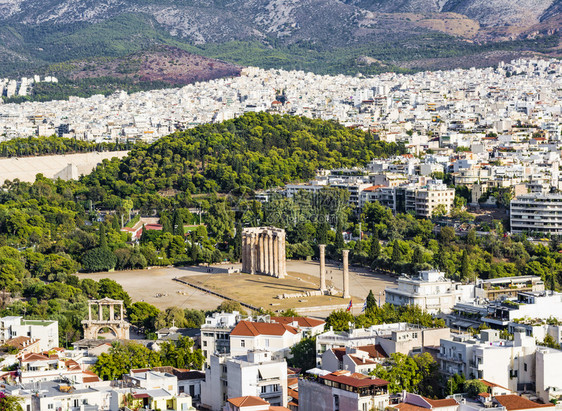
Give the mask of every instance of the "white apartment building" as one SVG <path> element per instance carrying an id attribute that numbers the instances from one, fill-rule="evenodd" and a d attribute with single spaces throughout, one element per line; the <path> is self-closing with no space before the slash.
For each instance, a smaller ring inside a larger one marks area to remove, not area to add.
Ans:
<path id="1" fill-rule="evenodd" d="M 510 216 L 511 232 L 516 233 L 529 232 L 527 233 L 554 234 L 558 235 L 562 234 L 562 194 L 528 194 L 519 196 L 512 200 L 510 204 Z"/>
<path id="2" fill-rule="evenodd" d="M 102 382 L 95 384 L 75 384 L 71 385 L 62 381 L 50 381 L 39 383 L 31 383 L 20 385 L 4 385 L 0 391 L 7 395 L 16 396 L 20 398 L 20 404 L 25 411 L 37 410 L 38 411 L 53 411 L 60 410 L 83 411 L 107 411 L 119 409 L 119 399 L 109 382 Z"/>
<path id="3" fill-rule="evenodd" d="M 545 367 L 538 367 L 536 354 L 540 347 L 536 347 L 535 338 L 526 336 L 524 331 L 517 331 L 514 335 L 514 341 L 499 339 L 499 330 L 482 330 L 479 337 L 473 337 L 469 335 L 456 336 L 449 340 L 441 339 L 439 359 L 442 372 L 448 375 L 463 373 L 467 379 L 477 378 L 486 380 L 515 392 L 535 385 L 535 381 L 543 381 L 544 387 L 561 385 L 556 380 L 557 373 L 551 368 Z"/>
<path id="4" fill-rule="evenodd" d="M 508 332 L 513 333 L 518 329 L 524 330 L 527 336 L 535 338 L 536 341 L 541 342 L 548 336 L 552 337 L 555 343 L 562 346 L 562 325 L 554 324 L 555 322 L 549 323 L 550 319 L 540 319 L 527 317 L 518 319 L 514 322 L 510 322 L 508 325 Z M 557 317 L 552 316 L 553 321 L 561 321 L 562 317 L 555 318 Z"/>
<path id="5" fill-rule="evenodd" d="M 203 406 L 213 411 L 218 411 L 222 410 L 228 399 L 245 396 L 257 396 L 267 401 L 272 405 L 287 406 L 287 365 L 284 359 L 273 359 L 270 352 L 263 350 L 251 350 L 245 355 L 240 356 L 218 355 L 212 355 L 206 373 L 206 377 L 201 389 L 201 401 Z"/>
<path id="6" fill-rule="evenodd" d="M 290 349 L 302 339 L 302 331 L 292 326 L 278 323 L 240 321 L 230 333 L 230 352 L 233 356 L 244 355 L 250 350 L 260 349 L 264 349 L 271 352 L 274 357 L 288 357 L 290 354 Z"/>
<path id="7" fill-rule="evenodd" d="M 536 393 L 543 402 L 548 403 L 553 399 L 557 399 L 558 400 L 562 398 L 562 351 L 544 347 L 537 347 L 536 354 Z"/>
<path id="8" fill-rule="evenodd" d="M 440 206 L 443 209 L 444 214 L 449 214 L 453 208 L 455 193 L 455 188 L 449 188 L 439 180 L 432 180 L 425 187 L 415 189 L 414 194 L 414 210 L 416 216 L 424 218 L 431 218 Z M 406 203 L 407 207 L 408 212 L 408 203 Z"/>
<path id="9" fill-rule="evenodd" d="M 59 345 L 58 325 L 58 321 L 42 320 L 25 320 L 20 316 L 7 316 L 0 319 L 0 343 L 3 344 L 10 339 L 21 336 L 25 336 L 35 340 L 39 340 L 39 349 L 44 352 Z"/>
<path id="10" fill-rule="evenodd" d="M 299 411 L 314 411 L 318 410 L 329 411 L 337 411 L 341 410 L 352 411 L 367 411 L 372 410 L 383 411 L 389 404 L 388 381 L 348 371 L 338 371 L 320 376 L 316 379 L 299 379 L 298 385 L 299 401 Z"/>
<path id="11" fill-rule="evenodd" d="M 379 185 L 374 185 L 361 189 L 359 200 L 359 204 L 362 208 L 366 203 L 377 201 L 389 208 L 395 213 L 400 212 L 413 212 L 417 217 L 426 218 L 432 217 L 440 205 L 444 214 L 449 214 L 453 207 L 455 194 L 455 188 L 449 188 L 439 180 L 430 180 L 424 185 L 409 184 L 395 187 L 387 187 Z"/>
<path id="12" fill-rule="evenodd" d="M 420 271 L 417 277 L 412 277 L 404 275 L 397 279 L 397 287 L 387 287 L 385 290 L 385 302 L 398 306 L 407 305 L 417 305 L 422 309 L 430 313 L 450 313 L 454 305 L 458 302 L 468 300 L 474 297 L 474 285 L 465 285 L 451 281 L 445 277 L 445 273 L 434 270 Z"/>
<path id="13" fill-rule="evenodd" d="M 178 393 L 178 380 L 176 376 L 170 373 L 154 371 L 149 369 L 134 369 L 122 377 L 123 381 L 126 385 L 136 388 L 143 388 L 149 390 L 164 389 L 175 395 Z"/>
<path id="14" fill-rule="evenodd" d="M 413 355 L 424 352 L 425 347 L 431 347 L 438 346 L 441 339 L 450 338 L 450 328 L 426 328 L 411 324 L 405 323 L 394 323 L 388 324 L 374 325 L 368 328 L 353 328 L 348 331 L 350 332 L 330 330 L 316 336 L 316 360 L 318 368 L 322 366 L 322 356 L 328 350 L 343 347 L 363 347 L 362 350 L 367 346 L 380 346 L 381 350 L 387 355 L 394 353 L 400 353 L 408 355 Z"/>
<path id="15" fill-rule="evenodd" d="M 232 313 L 213 313 L 212 316 L 206 317 L 205 323 L 201 327 L 201 348 L 206 359 L 207 363 L 211 355 L 216 354 L 226 354 L 230 352 L 230 333 L 242 317 L 239 312 L 235 311 Z"/>
<path id="16" fill-rule="evenodd" d="M 552 317 L 562 321 L 562 293 L 553 293 L 549 291 L 543 291 L 541 292 L 521 292 L 517 294 L 517 298 L 513 300 L 498 301 L 489 305 L 489 313 L 484 319 L 485 322 L 494 327 L 507 327 L 509 323 L 519 319 L 529 318 L 546 320 Z"/>
<path id="17" fill-rule="evenodd" d="M 332 372 L 340 370 L 346 370 L 355 373 L 368 374 L 376 368 L 376 365 L 382 363 L 383 360 L 388 357 L 380 345 L 373 345 L 369 346 L 351 347 L 330 348 L 322 354 L 321 369 Z"/>
<path id="18" fill-rule="evenodd" d="M 273 322 L 290 326 L 295 328 L 302 332 L 303 337 L 311 337 L 321 333 L 324 331 L 325 321 L 317 319 L 306 317 L 272 317 L 269 319 Z"/>

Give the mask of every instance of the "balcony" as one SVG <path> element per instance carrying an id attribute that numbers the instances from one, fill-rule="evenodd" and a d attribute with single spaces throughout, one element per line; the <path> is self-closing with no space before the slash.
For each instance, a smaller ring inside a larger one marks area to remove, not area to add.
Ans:
<path id="1" fill-rule="evenodd" d="M 449 356 L 439 353 L 438 355 L 437 353 L 437 358 L 444 361 L 456 363 L 460 364 L 464 364 L 464 362 L 463 360 L 458 358 L 458 357 Z"/>

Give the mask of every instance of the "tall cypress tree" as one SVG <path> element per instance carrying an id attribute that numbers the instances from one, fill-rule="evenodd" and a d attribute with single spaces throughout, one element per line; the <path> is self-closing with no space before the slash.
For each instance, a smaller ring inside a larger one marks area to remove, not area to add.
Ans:
<path id="1" fill-rule="evenodd" d="M 99 240 L 100 248 L 105 249 L 109 248 L 108 247 L 107 239 L 106 234 L 105 225 L 104 223 L 100 223 L 99 232 Z"/>
<path id="2" fill-rule="evenodd" d="M 236 224 L 235 229 L 236 231 L 234 239 L 233 256 L 233 257 L 235 261 L 240 261 L 242 242 L 242 225 L 240 221 L 237 221 Z"/>
<path id="3" fill-rule="evenodd" d="M 160 218 L 160 222 L 162 225 L 162 232 L 165 233 L 169 233 L 173 234 L 173 228 L 172 223 L 169 218 L 166 214 L 162 214 Z"/>
<path id="4" fill-rule="evenodd" d="M 177 235 L 183 237 L 185 236 L 185 232 L 183 218 L 180 213 L 176 213 L 173 226 L 174 230 L 174 235 Z"/>
<path id="5" fill-rule="evenodd" d="M 370 256 L 373 260 L 377 259 L 380 255 L 381 249 L 378 231 L 378 229 L 375 229 L 375 231 L 371 240 L 371 243 Z"/>
<path id="6" fill-rule="evenodd" d="M 343 236 L 342 231 L 343 233 L 343 226 L 340 220 L 338 223 L 336 229 L 335 245 L 337 250 L 341 250 L 343 249 L 345 245 Z"/>
<path id="7" fill-rule="evenodd" d="M 468 258 L 468 254 L 466 250 L 463 250 L 462 256 L 461 259 L 460 279 L 463 280 L 468 279 L 470 275 L 470 270 Z"/>
<path id="8" fill-rule="evenodd" d="M 370 290 L 368 295 L 366 299 L 366 311 L 375 309 L 377 306 L 377 302 L 372 290 Z"/>
<path id="9" fill-rule="evenodd" d="M 320 221 L 317 225 L 317 243 L 320 244 L 326 244 L 328 240 L 328 235 L 329 225 L 325 218 L 326 217 L 322 215 Z"/>

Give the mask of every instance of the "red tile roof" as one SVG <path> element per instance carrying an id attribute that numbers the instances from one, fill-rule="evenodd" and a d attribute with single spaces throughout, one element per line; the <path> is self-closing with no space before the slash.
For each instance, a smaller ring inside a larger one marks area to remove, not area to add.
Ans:
<path id="1" fill-rule="evenodd" d="M 374 378 L 369 377 L 362 374 L 355 373 L 351 374 L 345 372 L 337 371 L 336 372 L 319 377 L 326 380 L 327 380 L 336 382 L 350 386 L 360 388 L 358 387 L 380 386 L 384 386 L 389 384 L 389 382 L 385 380 Z"/>
<path id="2" fill-rule="evenodd" d="M 540 404 L 529 400 L 523 397 L 516 395 L 502 395 L 494 397 L 497 402 L 504 407 L 509 411 L 514 410 L 520 410 L 537 408 L 541 408 L 552 407 L 554 410 L 555 404 Z"/>
<path id="3" fill-rule="evenodd" d="M 55 358 L 50 358 L 44 355 L 35 353 L 30 353 L 23 356 L 21 361 L 23 362 L 42 361 L 47 361 L 57 359 L 59 358 L 55 356 Z"/>
<path id="4" fill-rule="evenodd" d="M 452 398 L 448 399 L 443 399 L 435 400 L 424 397 L 421 397 L 430 404 L 432 408 L 449 407 L 458 405 L 458 402 Z"/>
<path id="5" fill-rule="evenodd" d="M 256 396 L 245 396 L 241 397 L 231 398 L 227 401 L 236 407 L 240 408 L 241 407 L 248 407 L 264 405 L 269 405 L 269 403 L 261 398 Z"/>
<path id="6" fill-rule="evenodd" d="M 386 187 L 382 185 L 374 185 L 369 187 L 368 187 L 363 190 L 364 191 L 375 191 L 379 189 L 379 188 Z"/>
<path id="7" fill-rule="evenodd" d="M 390 407 L 402 411 L 427 411 L 427 409 L 422 407 L 406 403 L 401 403 Z"/>
<path id="8" fill-rule="evenodd" d="M 342 347 L 335 347 L 337 348 L 332 348 L 331 350 L 337 358 L 339 361 L 343 361 L 343 358 L 346 353 L 346 348 Z"/>
<path id="9" fill-rule="evenodd" d="M 375 344 L 377 345 L 371 345 L 361 346 L 355 347 L 359 350 L 367 352 L 371 358 L 387 358 L 389 357 L 387 353 L 385 351 L 380 344 Z"/>
<path id="10" fill-rule="evenodd" d="M 271 317 L 271 321 L 278 323 L 288 325 L 294 322 L 297 322 L 299 326 L 304 328 L 320 326 L 325 324 L 325 321 L 311 318 L 307 317 Z"/>
<path id="11" fill-rule="evenodd" d="M 297 334 L 298 330 L 294 327 L 282 324 L 276 323 L 248 322 L 250 321 L 240 321 L 236 326 L 230 333 L 231 336 L 246 336 L 269 335 L 281 336 L 288 332 L 292 334 Z"/>
<path id="12" fill-rule="evenodd" d="M 360 365 L 364 365 L 368 364 L 373 365 L 377 364 L 377 363 L 369 358 L 364 359 L 358 356 L 351 354 L 350 353 L 349 357 L 355 364 Z"/>

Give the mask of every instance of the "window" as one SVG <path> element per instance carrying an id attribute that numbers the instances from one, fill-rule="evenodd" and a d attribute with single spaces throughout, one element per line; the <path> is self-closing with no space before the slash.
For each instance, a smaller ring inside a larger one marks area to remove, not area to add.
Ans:
<path id="1" fill-rule="evenodd" d="M 73 402 L 73 407 L 78 407 L 80 406 L 79 401 L 79 399 L 74 399 Z"/>
<path id="2" fill-rule="evenodd" d="M 339 411 L 339 395 L 334 395 L 334 411 Z"/>
<path id="3" fill-rule="evenodd" d="M 527 363 L 524 363 L 524 371 L 527 372 Z"/>
<path id="4" fill-rule="evenodd" d="M 203 341 L 203 346 L 206 347 L 207 347 L 207 341 Z"/>
<path id="5" fill-rule="evenodd" d="M 241 340 L 240 345 L 243 349 L 246 345 L 245 342 L 245 341 L 246 340 Z"/>
<path id="6" fill-rule="evenodd" d="M 48 404 L 47 408 L 50 409 L 54 409 L 54 405 L 52 404 Z"/>

